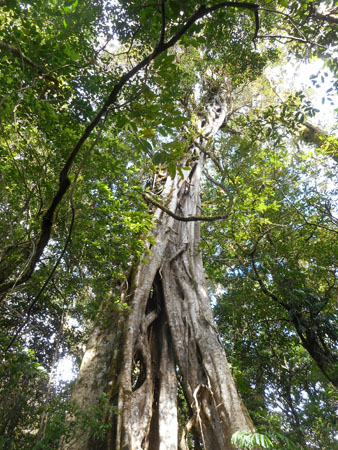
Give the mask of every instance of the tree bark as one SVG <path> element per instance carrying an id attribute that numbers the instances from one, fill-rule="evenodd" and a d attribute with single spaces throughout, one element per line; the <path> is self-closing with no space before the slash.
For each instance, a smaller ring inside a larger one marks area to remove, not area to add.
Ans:
<path id="1" fill-rule="evenodd" d="M 300 131 L 300 137 L 306 142 L 313 144 L 317 147 L 322 147 L 325 143 L 331 137 L 325 131 L 313 125 L 308 122 L 304 122 L 303 126 Z M 326 145 L 326 153 L 338 164 L 338 146 L 335 138 L 330 141 L 330 145 Z"/>
<path id="2" fill-rule="evenodd" d="M 188 449 L 187 434 L 193 428 L 198 431 L 203 448 L 210 450 L 232 449 L 231 435 L 238 430 L 255 431 L 252 423 L 236 389 L 221 341 L 214 322 L 205 279 L 201 255 L 199 250 L 200 232 L 200 221 L 183 222 L 175 219 L 158 208 L 154 213 L 156 227 L 151 235 L 156 243 L 153 247 L 147 244 L 152 253 L 145 257 L 134 270 L 128 288 L 122 294 L 129 307 L 129 312 L 116 314 L 107 327 L 97 324 L 87 347 L 73 395 L 73 402 L 82 412 L 94 408 L 103 392 L 108 396 L 109 404 L 117 407 L 117 414 L 111 414 L 108 407 L 105 419 L 108 430 L 104 438 L 95 438 L 95 430 L 81 430 L 81 425 L 68 443 L 62 442 L 61 449 L 175 450 L 179 448 Z M 184 171 L 184 179 L 167 177 L 162 191 L 162 203 L 177 216 L 187 217 L 200 215 L 200 179 L 205 157 L 200 150 L 219 129 L 223 123 L 226 111 L 226 100 L 220 91 L 217 95 L 213 95 L 197 125 L 200 137 L 191 147 L 186 158 L 193 161 L 191 170 Z M 178 445 L 178 408 L 177 404 L 178 384 L 182 387 L 191 415 Z M 107 314 L 103 307 L 102 315 Z"/>

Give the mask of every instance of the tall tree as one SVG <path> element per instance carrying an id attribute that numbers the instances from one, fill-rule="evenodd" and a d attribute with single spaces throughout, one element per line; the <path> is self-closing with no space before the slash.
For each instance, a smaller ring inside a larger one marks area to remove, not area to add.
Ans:
<path id="1" fill-rule="evenodd" d="M 3 339 L 6 352 L 20 351 L 17 342 L 25 326 L 43 326 L 43 312 L 48 310 L 56 332 L 64 334 L 65 315 L 72 309 L 84 308 L 88 318 L 94 321 L 73 394 L 75 420 L 68 425 L 74 429 L 62 441 L 62 448 L 186 448 L 232 448 L 231 438 L 235 431 L 255 431 L 236 389 L 212 315 L 200 250 L 200 224 L 228 220 L 233 210 L 236 182 L 225 176 L 223 164 L 216 151 L 226 136 L 237 136 L 241 133 L 230 121 L 236 112 L 235 99 L 242 96 L 248 82 L 260 75 L 266 61 L 277 59 L 275 46 L 257 51 L 257 40 L 274 37 L 263 33 L 273 31 L 277 18 L 285 17 L 285 31 L 292 27 L 299 35 L 285 34 L 283 38 L 308 45 L 308 53 L 325 42 L 316 42 L 312 27 L 299 28 L 293 24 L 305 14 L 318 19 L 306 2 L 285 11 L 285 1 L 277 2 L 275 10 L 248 2 L 223 2 L 208 5 L 170 1 L 152 5 L 140 2 L 121 2 L 113 5 L 99 1 L 87 6 L 76 2 L 58 9 L 56 4 L 5 4 L 2 27 L 8 39 L 0 44 L 7 60 L 13 62 L 20 74 L 19 82 L 5 63 L 2 76 L 9 93 L 3 100 L 4 119 L 2 125 L 5 165 L 4 175 L 12 186 L 4 188 L 4 237 L 9 229 L 3 246 L 0 290 L 8 306 L 4 322 L 12 337 Z M 203 211 L 200 201 L 201 173 L 219 189 L 221 201 Z M 47 351 L 46 362 L 52 369 L 60 346 L 56 339 L 55 352 Z M 23 322 L 10 316 L 10 310 L 23 311 Z M 89 417 L 99 410 L 99 423 L 88 425 Z M 36 333 L 32 327 L 25 338 L 34 341 Z M 115 51 L 112 36 L 118 37 L 120 49 Z M 235 151 L 236 145 L 230 141 L 229 154 Z M 47 29 L 38 14 L 49 20 Z M 256 279 L 265 286 L 257 270 Z M 178 443 L 178 427 L 183 431 Z M 49 329 L 46 342 L 52 340 Z M 38 292 L 33 288 L 41 282 Z M 63 219 L 69 220 L 68 230 Z"/>
<path id="2" fill-rule="evenodd" d="M 203 149 L 224 123 L 227 110 L 226 84 L 218 79 L 213 86 L 202 95 L 200 111 L 197 115 L 196 136 L 185 152 L 184 165 L 190 164 L 192 168 L 173 178 L 167 173 L 156 174 L 152 183 L 164 206 L 153 211 L 157 226 L 151 235 L 147 262 L 142 258 L 132 271 L 123 293 L 130 310 L 127 314 L 114 314 L 110 325 L 102 327 L 99 321 L 91 337 L 82 363 L 73 398 L 75 403 L 86 409 L 93 407 L 98 401 L 102 392 L 108 392 L 113 405 L 118 407 L 117 423 L 108 434 L 108 447 L 127 448 L 177 448 L 177 377 L 192 411 L 189 425 L 197 428 L 201 434 L 201 440 L 206 448 L 231 448 L 231 435 L 239 430 L 253 431 L 253 426 L 236 390 L 213 319 L 203 269 L 199 247 L 200 233 L 200 178 L 205 160 Z M 95 443 L 88 444 L 88 436 L 70 441 L 69 448 L 95 448 Z M 218 217 L 208 217 L 201 220 L 214 220 Z M 181 446 L 187 445 L 183 439 Z"/>

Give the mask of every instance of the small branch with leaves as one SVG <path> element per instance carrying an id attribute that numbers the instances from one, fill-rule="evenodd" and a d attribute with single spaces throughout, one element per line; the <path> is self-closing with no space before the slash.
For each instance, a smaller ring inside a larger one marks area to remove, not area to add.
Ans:
<path id="1" fill-rule="evenodd" d="M 39 75 L 51 81 L 57 86 L 59 84 L 57 79 L 52 76 L 43 68 L 37 65 L 28 57 L 21 51 L 21 49 L 14 46 L 8 44 L 0 40 L 0 49 L 17 57 L 21 59 L 22 62 L 28 65 L 37 71 Z"/>

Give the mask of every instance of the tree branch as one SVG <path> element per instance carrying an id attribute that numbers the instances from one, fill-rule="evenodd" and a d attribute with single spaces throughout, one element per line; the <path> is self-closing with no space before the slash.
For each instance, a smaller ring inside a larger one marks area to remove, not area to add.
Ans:
<path id="1" fill-rule="evenodd" d="M 165 34 L 165 29 L 166 25 L 165 20 L 166 19 L 165 14 L 165 0 L 162 0 L 161 3 L 161 9 L 162 21 L 161 34 L 159 42 L 158 47 L 160 47 L 164 44 Z"/>
<path id="2" fill-rule="evenodd" d="M 331 15 L 333 13 L 330 13 L 322 14 L 316 11 L 310 15 L 317 20 L 321 20 L 328 23 L 332 25 L 334 24 L 338 24 L 338 17 L 335 17 Z"/>
<path id="3" fill-rule="evenodd" d="M 65 244 L 59 257 L 47 278 L 37 294 L 30 303 L 27 309 L 26 313 L 26 317 L 24 321 L 18 328 L 5 349 L 4 352 L 7 353 L 21 332 L 28 323 L 34 306 L 37 302 L 46 288 L 49 282 L 53 277 L 65 253 L 70 242 L 74 224 L 75 218 L 75 211 L 73 205 L 71 206 L 72 212 L 72 216 Z"/>
<path id="4" fill-rule="evenodd" d="M 287 35 L 257 35 L 258 40 L 259 39 L 263 38 L 274 39 L 285 39 L 302 42 L 302 43 L 314 45 L 318 46 L 318 47 L 326 49 L 327 47 L 324 46 L 315 42 L 309 41 L 305 39 L 293 36 Z"/>
<path id="5" fill-rule="evenodd" d="M 222 215 L 212 216 L 191 216 L 187 217 L 178 215 L 170 210 L 161 203 L 156 200 L 146 193 L 142 193 L 143 197 L 152 204 L 157 207 L 176 220 L 184 222 L 197 221 L 205 221 L 210 222 L 227 219 L 230 215 L 232 207 L 233 201 L 232 197 L 230 197 L 229 202 L 228 208 L 226 213 Z"/>
<path id="6" fill-rule="evenodd" d="M 288 312 L 290 309 L 289 305 L 284 302 L 281 300 L 273 293 L 266 287 L 266 285 L 262 279 L 257 269 L 254 257 L 254 255 L 250 253 L 249 257 L 251 261 L 251 266 L 255 275 L 253 279 L 257 281 L 259 285 L 263 292 L 275 302 L 279 304 L 284 307 Z"/>
<path id="7" fill-rule="evenodd" d="M 58 85 L 58 80 L 47 73 L 46 72 L 43 68 L 35 64 L 32 60 L 22 53 L 22 51 L 18 48 L 8 44 L 0 40 L 0 49 L 4 50 L 5 52 L 10 53 L 15 56 L 21 58 L 22 61 L 28 65 L 36 70 L 40 75 Z"/>
<path id="8" fill-rule="evenodd" d="M 304 34 L 301 31 L 298 26 L 290 15 L 284 12 L 277 10 L 262 8 L 260 10 L 265 12 L 282 15 L 283 16 L 287 18 L 295 29 L 304 40 L 306 40 L 306 38 Z"/>

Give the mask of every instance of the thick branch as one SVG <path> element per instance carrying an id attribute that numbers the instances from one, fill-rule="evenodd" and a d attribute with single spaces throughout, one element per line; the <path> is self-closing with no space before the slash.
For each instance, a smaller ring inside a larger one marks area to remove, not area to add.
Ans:
<path id="1" fill-rule="evenodd" d="M 143 193 L 144 198 L 157 207 L 176 220 L 184 222 L 197 221 L 206 221 L 210 222 L 227 219 L 230 215 L 231 210 L 233 201 L 231 196 L 230 198 L 228 207 L 226 213 L 222 215 L 212 216 L 191 216 L 187 217 L 181 216 L 169 210 L 169 209 L 146 193 Z"/>

